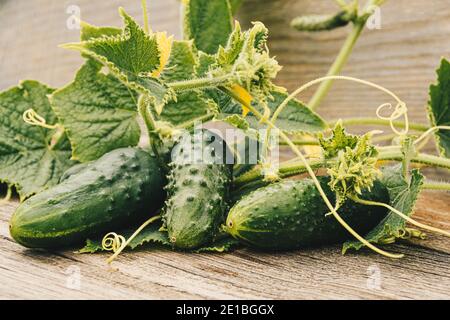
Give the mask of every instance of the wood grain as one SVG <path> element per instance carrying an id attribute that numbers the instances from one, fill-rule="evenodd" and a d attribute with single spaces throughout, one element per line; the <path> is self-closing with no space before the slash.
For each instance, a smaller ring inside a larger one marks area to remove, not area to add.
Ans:
<path id="1" fill-rule="evenodd" d="M 391 250 L 406 253 L 403 260 L 390 260 L 366 251 L 342 256 L 338 247 L 271 254 L 242 249 L 226 254 L 185 254 L 159 249 L 148 249 L 122 255 L 114 265 L 115 272 L 105 264 L 106 255 L 80 255 L 69 252 L 44 252 L 24 249 L 9 238 L 8 220 L 18 203 L 14 202 L 0 206 L 0 298 L 7 299 L 137 299 L 243 299 L 274 299 L 369 299 L 448 299 L 450 290 L 450 247 L 448 239 L 431 235 L 428 240 L 419 243 L 394 245 Z M 429 84 L 433 82 L 440 57 L 450 53 L 450 10 L 447 0 L 397 0 L 388 2 L 382 11 L 382 28 L 378 30 L 366 30 L 343 74 L 378 82 L 394 91 L 408 103 L 414 121 L 426 121 L 424 112 Z M 97 25 L 122 25 L 116 9 L 121 4 L 132 16 L 140 17 L 139 1 L 77 0 L 0 0 L 0 91 L 14 85 L 24 79 L 37 79 L 57 88 L 71 81 L 82 61 L 78 54 L 58 48 L 59 44 L 78 40 L 78 30 L 71 30 L 66 27 L 68 5 L 79 5 L 82 19 Z M 284 66 L 278 82 L 291 90 L 310 80 L 324 75 L 348 32 L 346 28 L 329 33 L 305 34 L 290 29 L 288 25 L 291 18 L 301 13 L 315 13 L 334 8 L 329 0 L 246 0 L 240 15 L 241 22 L 247 27 L 254 20 L 262 20 L 271 30 L 270 48 Z M 374 114 L 375 108 L 387 98 L 371 89 L 348 83 L 337 83 L 321 109 L 327 119 Z M 443 193 L 424 193 L 415 211 L 419 220 L 450 230 L 450 195 Z M 166 30 L 179 38 L 179 3 L 174 0 L 151 0 L 152 25 L 155 30 Z M 81 289 L 71 289 L 67 286 L 73 266 L 81 272 Z M 370 275 L 379 271 L 381 280 L 379 288 L 373 288 Z M 303 96 L 304 101 L 311 96 L 312 91 Z"/>
<path id="2" fill-rule="evenodd" d="M 162 249 L 148 248 L 124 254 L 113 264 L 113 269 L 106 265 L 106 254 L 80 255 L 70 251 L 48 252 L 24 249 L 11 239 L 8 232 L 8 220 L 17 203 L 0 206 L 0 298 L 7 299 L 163 299 L 417 299 L 448 299 L 450 286 L 449 264 L 450 260 L 449 240 L 434 236 L 420 243 L 395 245 L 389 250 L 406 253 L 405 259 L 391 260 L 367 251 L 341 256 L 339 247 L 330 247 L 273 254 L 241 249 L 225 254 L 190 254 L 174 252 Z M 417 209 L 417 216 L 421 221 L 448 229 L 450 225 L 448 214 L 450 207 L 450 194 L 439 194 L 438 202 L 434 193 L 425 193 L 420 199 Z M 67 285 L 74 266 L 81 272 L 81 285 L 79 289 L 70 289 Z M 380 272 L 380 287 L 373 286 L 373 272 Z"/>

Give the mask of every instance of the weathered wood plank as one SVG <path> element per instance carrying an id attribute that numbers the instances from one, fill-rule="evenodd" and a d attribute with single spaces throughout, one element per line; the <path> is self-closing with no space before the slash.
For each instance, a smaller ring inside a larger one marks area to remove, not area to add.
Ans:
<path id="1" fill-rule="evenodd" d="M 449 267 L 450 247 L 448 239 L 431 235 L 428 240 L 412 245 L 395 245 L 391 250 L 404 252 L 407 257 L 397 262 L 366 252 L 342 256 L 338 247 L 273 254 L 256 252 L 245 249 L 226 254 L 185 254 L 159 249 L 142 250 L 122 255 L 114 265 L 119 271 L 111 271 L 105 263 L 106 255 L 76 255 L 71 252 L 53 253 L 25 250 L 10 239 L 8 231 L 8 219 L 17 204 L 0 205 L 0 298 L 64 298 L 68 299 L 171 298 L 213 299 L 264 298 L 299 299 L 332 298 L 337 299 L 426 298 L 448 299 L 450 290 Z M 446 36 L 450 30 L 448 0 L 418 1 L 398 0 L 388 2 L 382 12 L 382 30 L 366 30 L 345 70 L 345 74 L 377 82 L 393 90 L 408 103 L 413 120 L 425 121 L 424 106 L 427 100 L 428 85 L 435 80 L 434 71 L 441 56 L 450 53 L 450 43 Z M 79 31 L 66 28 L 68 5 L 78 5 L 81 9 L 82 19 L 98 25 L 122 25 L 116 9 L 121 4 L 132 16 L 140 17 L 139 2 L 118 1 L 58 0 L 0 0 L 0 90 L 15 85 L 21 79 L 38 79 L 52 86 L 59 87 L 69 82 L 82 61 L 78 54 L 57 48 L 58 44 L 77 40 Z M 332 1 L 292 0 L 246 0 L 240 18 L 241 22 L 248 27 L 250 21 L 261 20 L 271 29 L 270 48 L 284 67 L 278 82 L 292 90 L 301 84 L 325 74 L 349 29 L 344 29 L 329 33 L 305 34 L 290 29 L 288 23 L 296 14 L 321 12 L 325 8 L 333 8 Z M 371 89 L 348 83 L 337 83 L 322 107 L 328 119 L 351 116 L 366 116 L 387 98 Z M 450 230 L 450 195 L 441 193 L 428 193 L 421 198 L 416 210 L 418 220 Z M 180 38 L 178 1 L 151 0 L 152 25 L 155 30 L 166 30 Z M 81 276 L 81 290 L 68 288 L 71 268 L 79 268 Z M 380 289 L 373 274 L 380 274 Z M 305 101 L 313 92 L 309 91 L 302 96 Z"/>
<path id="2" fill-rule="evenodd" d="M 395 245 L 390 250 L 406 253 L 405 259 L 391 260 L 366 251 L 356 254 L 341 255 L 339 247 L 331 247 L 282 253 L 265 253 L 242 249 L 226 254 L 189 254 L 149 248 L 123 254 L 114 264 L 115 272 L 105 264 L 106 254 L 80 255 L 69 251 L 53 253 L 24 249 L 9 239 L 7 222 L 11 213 L 17 204 L 11 203 L 0 207 L 0 298 L 66 298 L 83 299 L 87 298 L 110 299 L 144 298 L 157 299 L 177 298 L 200 299 L 255 299 L 259 298 L 298 299 L 359 299 L 368 298 L 379 299 L 404 298 L 443 299 L 448 298 L 450 279 L 448 271 L 450 260 L 449 240 L 434 236 L 416 245 Z M 450 195 L 440 195 L 437 202 L 435 195 L 428 193 L 421 198 L 417 207 L 417 215 L 420 220 L 444 228 L 450 224 L 448 215 Z M 71 268 L 77 268 L 82 276 L 80 290 L 67 288 L 67 283 L 70 279 Z"/>

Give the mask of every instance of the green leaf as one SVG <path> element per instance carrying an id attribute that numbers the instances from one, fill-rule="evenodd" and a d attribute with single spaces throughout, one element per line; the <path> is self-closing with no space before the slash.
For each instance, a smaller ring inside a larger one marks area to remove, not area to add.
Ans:
<path id="1" fill-rule="evenodd" d="M 195 69 L 196 76 L 199 78 L 205 77 L 212 69 L 216 63 L 216 56 L 205 53 L 199 50 L 198 55 L 198 62 Z"/>
<path id="2" fill-rule="evenodd" d="M 328 159 L 336 157 L 341 150 L 345 150 L 347 147 L 351 149 L 355 148 L 358 142 L 358 138 L 357 136 L 346 133 L 345 129 L 340 121 L 338 122 L 332 132 L 332 136 L 329 138 L 324 138 L 323 135 L 320 135 L 319 140 L 321 146 L 324 152 L 324 158 Z"/>
<path id="3" fill-rule="evenodd" d="M 120 7 L 119 11 L 124 20 L 125 27 L 120 35 L 112 36 L 103 36 L 78 43 L 74 43 L 63 45 L 64 48 L 77 50 L 86 55 L 100 62 L 109 68 L 112 73 L 121 81 L 130 88 L 153 98 L 156 110 L 160 110 L 165 103 L 174 98 L 174 92 L 153 76 L 153 73 L 158 71 L 161 65 L 161 54 L 158 44 L 156 34 L 146 34 L 142 28 Z M 97 36 L 101 31 L 91 33 Z"/>
<path id="4" fill-rule="evenodd" d="M 220 46 L 217 55 L 217 62 L 220 66 L 224 66 L 233 65 L 236 60 L 239 56 L 242 50 L 245 43 L 245 34 L 241 30 L 240 24 L 236 21 L 234 29 L 229 38 L 226 47 Z"/>
<path id="5" fill-rule="evenodd" d="M 167 65 L 164 71 L 163 70 L 162 78 L 167 81 L 179 81 L 186 80 L 194 78 L 195 73 L 195 69 L 197 65 L 197 57 L 194 51 L 193 45 L 192 41 L 173 41 L 172 47 L 169 60 Z"/>
<path id="6" fill-rule="evenodd" d="M 317 114 L 311 110 L 298 100 L 292 99 L 279 115 L 275 124 L 279 129 L 289 133 L 317 133 L 325 130 L 327 126 L 324 120 Z M 223 118 L 230 114 L 242 114 L 242 106 L 233 101 L 228 102 L 224 101 L 218 105 L 224 115 L 220 115 Z M 288 96 L 286 93 L 275 91 L 270 92 L 274 99 L 268 99 L 268 105 L 271 111 L 272 115 L 278 107 Z M 256 117 L 250 114 L 246 118 L 251 127 L 255 129 L 264 128 Z"/>
<path id="7" fill-rule="evenodd" d="M 211 118 L 218 113 L 218 107 L 214 101 L 205 97 L 200 91 L 191 91 L 187 92 L 182 92 L 177 95 L 177 102 L 170 102 L 165 105 L 159 119 L 166 121 L 175 126 L 180 126 L 184 127 L 186 125 L 191 126 L 195 120 L 200 121 L 211 114 Z"/>
<path id="8" fill-rule="evenodd" d="M 239 245 L 239 241 L 229 236 L 222 239 L 218 240 L 211 244 L 211 245 L 200 248 L 194 251 L 196 253 L 223 253 L 227 252 L 236 247 Z"/>
<path id="9" fill-rule="evenodd" d="M 132 250 L 149 243 L 157 244 L 165 246 L 171 246 L 166 232 L 160 231 L 161 224 L 151 224 L 139 233 L 129 244 L 128 248 Z M 77 253 L 95 253 L 105 251 L 102 246 L 102 242 L 103 238 L 98 238 L 100 239 L 92 240 L 88 239 L 84 248 L 80 249 Z M 127 240 L 135 231 L 135 229 L 128 229 L 117 233 L 122 236 L 124 236 Z"/>
<path id="10" fill-rule="evenodd" d="M 176 101 L 169 101 L 164 107 L 159 119 L 170 123 L 175 126 L 183 126 L 187 124 L 192 124 L 196 120 L 200 121 L 209 115 L 217 114 L 217 105 L 199 90 L 191 91 L 178 93 Z M 181 81 L 191 79 L 195 77 L 198 64 L 198 58 L 194 50 L 192 41 L 174 41 L 168 64 L 162 75 L 163 79 L 167 81 Z"/>
<path id="11" fill-rule="evenodd" d="M 383 176 L 381 181 L 388 189 L 390 197 L 390 205 L 409 217 L 412 216 L 417 198 L 420 192 L 424 179 L 423 175 L 417 169 L 412 171 L 410 181 L 406 181 L 402 174 L 401 164 L 392 167 L 382 168 Z M 386 239 L 395 239 L 400 237 L 405 230 L 406 221 L 393 212 L 389 212 L 387 216 L 371 231 L 364 238 L 372 243 L 384 243 Z M 344 244 L 343 249 L 343 253 L 350 249 L 360 250 L 364 245 L 358 241 L 349 241 Z"/>
<path id="12" fill-rule="evenodd" d="M 22 200 L 58 183 L 59 179 L 66 170 L 74 164 L 70 159 L 71 155 L 70 143 L 64 134 L 57 141 L 51 141 L 58 136 L 57 130 L 51 130 L 27 124 L 23 119 L 23 113 L 31 108 L 46 120 L 47 124 L 55 124 L 57 119 L 51 108 L 47 95 L 55 91 L 35 81 L 24 81 L 18 87 L 14 87 L 0 94 L 0 182 L 5 182 L 10 185 L 15 185 Z"/>
<path id="13" fill-rule="evenodd" d="M 81 22 L 81 41 L 86 41 L 98 38 L 119 36 L 122 32 L 123 31 L 119 28 L 113 27 L 99 27 L 91 25 L 85 22 Z"/>
<path id="14" fill-rule="evenodd" d="M 307 133 L 315 133 L 323 131 L 327 128 L 326 122 L 317 114 L 311 110 L 298 100 L 294 99 L 291 100 L 280 114 L 275 124 L 280 129 L 290 133 L 296 133 L 300 132 Z M 275 91 L 270 93 L 274 98 L 274 100 L 269 99 L 268 102 L 269 107 L 273 113 L 276 109 L 288 96 L 286 93 L 278 92 Z"/>
<path id="15" fill-rule="evenodd" d="M 438 77 L 438 84 L 430 86 L 430 99 L 428 107 L 428 115 L 432 126 L 450 126 L 450 64 L 446 59 L 442 59 L 440 67 L 437 71 Z M 441 155 L 450 158 L 450 130 L 438 130 L 435 134 L 437 145 Z"/>
<path id="16" fill-rule="evenodd" d="M 95 160 L 110 151 L 118 148 L 138 145 L 140 137 L 140 129 L 137 121 L 136 94 L 111 75 L 106 75 L 101 72 L 102 65 L 95 61 L 90 60 L 79 70 L 74 81 L 66 87 L 55 92 L 51 97 L 52 107 L 63 125 L 71 142 L 73 153 L 73 159 L 83 162 Z"/>
<path id="17" fill-rule="evenodd" d="M 205 97 L 211 99 L 215 102 L 218 107 L 219 111 L 224 113 L 217 118 L 223 119 L 236 114 L 242 114 L 242 109 L 241 105 L 234 101 L 231 97 L 218 89 L 212 88 L 203 90 Z M 216 56 L 210 55 L 199 51 L 198 59 L 198 63 L 195 71 L 198 78 L 205 77 L 212 69 L 216 64 Z"/>
<path id="18" fill-rule="evenodd" d="M 212 54 L 216 53 L 220 45 L 221 46 L 225 46 L 232 31 L 232 17 L 230 5 L 228 0 L 188 0 L 185 6 L 184 19 L 184 29 L 185 39 L 193 39 L 195 44 L 198 49 L 207 53 Z"/>
<path id="19" fill-rule="evenodd" d="M 231 125 L 236 128 L 241 130 L 246 131 L 250 129 L 250 125 L 246 119 L 242 116 L 237 114 L 234 114 L 230 115 L 226 115 L 226 117 L 224 118 L 219 118 L 219 120 L 220 120 Z"/>

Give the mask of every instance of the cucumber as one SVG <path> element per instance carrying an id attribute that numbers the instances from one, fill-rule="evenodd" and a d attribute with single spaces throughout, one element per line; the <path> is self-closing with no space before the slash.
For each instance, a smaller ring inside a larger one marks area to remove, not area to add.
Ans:
<path id="1" fill-rule="evenodd" d="M 85 167 L 89 165 L 89 161 L 88 163 L 80 163 L 73 166 L 64 172 L 59 181 L 59 183 L 61 183 L 66 180 L 70 178 L 72 176 L 77 174 L 82 171 Z"/>
<path id="2" fill-rule="evenodd" d="M 21 204 L 14 214 L 10 222 L 10 234 L 16 241 L 24 246 L 32 248 L 53 248 L 70 246 L 118 228 L 122 229 L 147 218 L 162 207 L 165 197 L 164 187 L 165 183 L 165 177 L 156 158 L 144 151 L 136 148 L 122 148 L 111 152 L 81 168 L 78 172 L 68 177 L 61 183 L 30 198 Z"/>
<path id="3" fill-rule="evenodd" d="M 312 180 L 307 179 L 298 181 L 285 181 L 264 187 L 252 192 L 233 206 L 227 218 L 225 230 L 234 237 L 251 246 L 262 249 L 275 250 L 286 250 L 298 248 L 340 243 L 353 237 L 336 220 L 332 215 L 326 215 L 329 211 Z M 376 226 L 387 214 L 388 210 L 382 207 L 366 206 L 349 201 L 346 201 L 338 212 L 345 221 L 358 233 L 364 235 Z M 376 181 L 370 193 L 365 189 L 361 198 L 374 201 L 389 203 L 389 196 L 388 191 L 382 183 Z M 328 185 L 329 177 L 318 177 L 321 185 L 330 201 L 335 202 L 335 196 Z"/>
<path id="4" fill-rule="evenodd" d="M 174 148 L 172 152 L 172 161 L 170 165 L 171 170 L 168 176 L 168 183 L 167 187 L 168 197 L 163 217 L 170 241 L 175 248 L 182 249 L 194 249 L 212 241 L 219 231 L 219 226 L 224 223 L 227 206 L 228 191 L 232 174 L 232 165 L 226 165 L 226 156 L 230 154 L 225 142 L 218 136 L 207 130 L 202 130 L 200 134 L 185 136 Z M 215 157 L 213 164 L 210 159 L 205 159 L 210 156 Z"/>

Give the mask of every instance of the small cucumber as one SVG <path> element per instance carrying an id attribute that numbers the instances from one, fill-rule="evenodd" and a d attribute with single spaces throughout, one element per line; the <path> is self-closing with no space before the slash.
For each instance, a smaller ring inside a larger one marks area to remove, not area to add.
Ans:
<path id="1" fill-rule="evenodd" d="M 10 222 L 10 233 L 17 242 L 27 247 L 36 248 L 51 248 L 68 246 L 76 244 L 89 238 L 119 228 L 123 228 L 147 218 L 161 208 L 165 198 L 164 186 L 165 178 L 157 160 L 147 152 L 136 148 L 124 148 L 115 150 L 105 155 L 98 160 L 78 168 L 74 174 L 69 176 L 61 183 L 30 198 L 20 205 L 14 214 Z"/>
<path id="2" fill-rule="evenodd" d="M 318 191 L 311 179 L 296 181 L 285 181 L 264 187 L 252 192 L 241 200 L 231 209 L 227 218 L 225 229 L 234 237 L 251 246 L 271 250 L 285 250 L 306 247 L 340 243 L 352 237 L 336 220 L 332 215 L 326 215 L 329 211 Z M 342 218 L 357 232 L 364 235 L 376 226 L 387 214 L 387 209 L 382 207 L 366 206 L 349 201 L 347 201 L 338 211 Z M 364 191 L 361 198 L 374 201 L 389 203 L 389 194 L 385 186 L 376 180 L 371 192 Z M 318 177 L 321 185 L 330 201 L 335 202 L 335 196 L 328 185 L 329 177 Z"/>
<path id="3" fill-rule="evenodd" d="M 232 165 L 227 165 L 225 160 L 228 150 L 224 141 L 218 136 L 207 130 L 202 130 L 200 134 L 184 137 L 174 148 L 172 154 L 171 171 L 168 177 L 168 183 L 167 187 L 168 197 L 164 214 L 164 219 L 170 240 L 174 247 L 181 249 L 194 249 L 212 241 L 219 230 L 219 226 L 224 222 L 227 205 L 226 201 L 232 173 Z"/>

